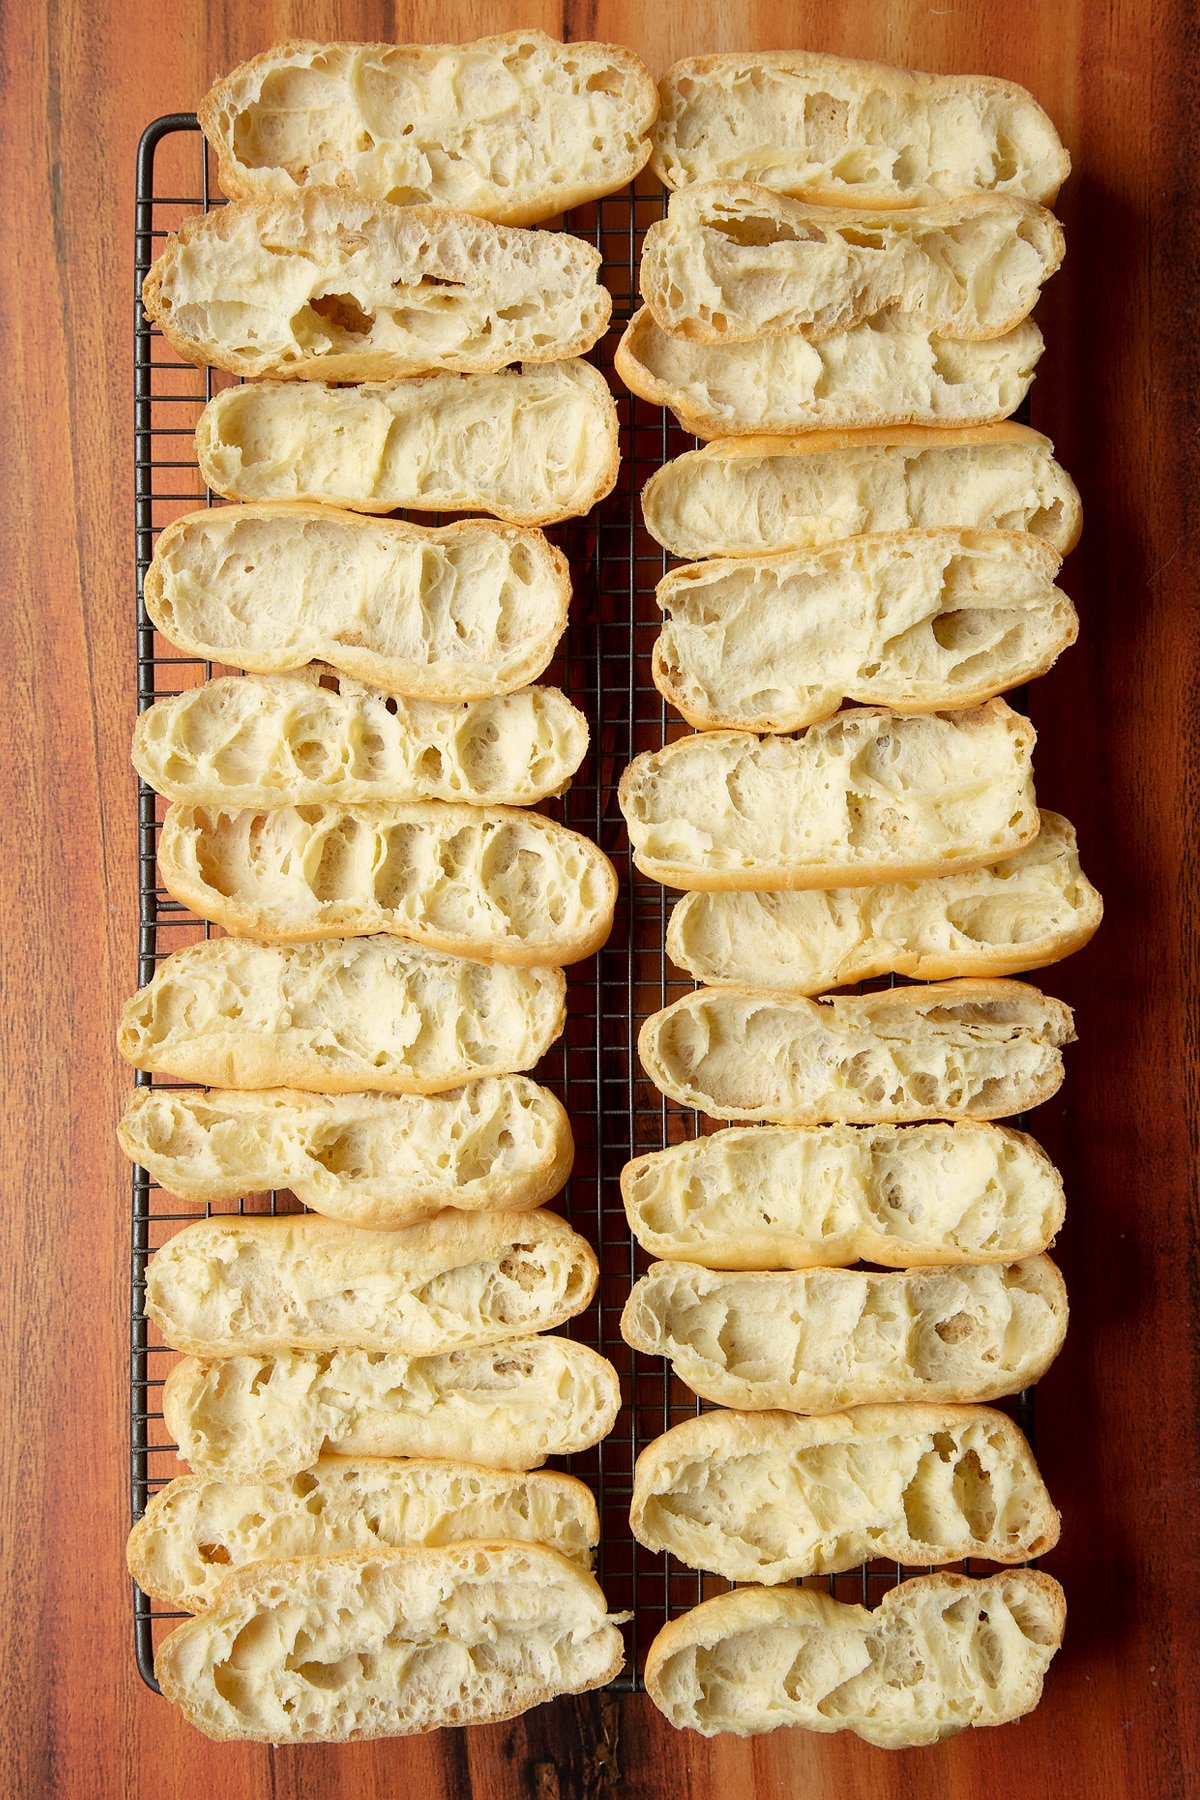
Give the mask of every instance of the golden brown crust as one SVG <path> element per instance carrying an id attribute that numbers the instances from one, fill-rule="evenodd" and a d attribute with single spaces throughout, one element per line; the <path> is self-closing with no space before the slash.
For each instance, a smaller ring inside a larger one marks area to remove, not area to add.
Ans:
<path id="1" fill-rule="evenodd" d="M 710 440 L 692 454 L 712 460 L 801 455 L 879 446 L 917 449 L 934 446 L 970 446 L 1001 442 L 1036 445 L 1054 451 L 1051 439 L 1029 426 L 1010 419 L 989 424 L 952 427 L 905 425 L 803 432 L 776 435 L 748 435 Z"/>

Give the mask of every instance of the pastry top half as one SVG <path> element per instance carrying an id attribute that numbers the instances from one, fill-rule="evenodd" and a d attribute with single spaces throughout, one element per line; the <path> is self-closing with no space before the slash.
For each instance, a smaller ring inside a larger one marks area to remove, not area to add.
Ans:
<path id="1" fill-rule="evenodd" d="M 643 1449 L 637 1460 L 630 1517 L 635 1536 L 652 1550 L 668 1550 L 682 1562 L 729 1579 L 773 1584 L 842 1571 L 883 1556 L 909 1567 L 948 1563 L 969 1557 L 1012 1565 L 1046 1553 L 1058 1539 L 1059 1519 L 1023 1435 L 1007 1416 L 991 1407 L 913 1405 L 862 1406 L 806 1418 L 784 1413 L 711 1411 L 677 1425 Z"/>
<path id="2" fill-rule="evenodd" d="M 563 792 L 585 756 L 589 736 L 586 718 L 556 687 L 536 687 L 459 702 L 390 696 L 316 664 L 291 673 L 219 677 L 159 700 L 139 715 L 133 739 L 133 764 L 155 790 L 182 803 L 249 808 L 341 802 L 356 805 L 390 802 L 451 801 L 479 805 L 529 806 Z"/>
<path id="3" fill-rule="evenodd" d="M 456 703 L 515 692 L 545 671 L 566 625 L 571 590 L 567 559 L 538 531 L 473 519 L 433 528 L 394 519 L 375 519 L 313 503 L 222 506 L 184 515 L 159 534 L 144 586 L 145 607 L 158 631 L 189 656 L 263 674 L 297 671 L 317 662 L 385 693 Z M 322 736 L 333 734 L 329 715 L 319 719 Z M 317 744 L 317 773 L 329 774 Z"/>
<path id="4" fill-rule="evenodd" d="M 200 1356 L 242 1355 L 289 1348 L 322 1351 L 348 1346 L 417 1355 L 498 1342 L 560 1325 L 586 1307 L 595 1289 L 599 1267 L 590 1245 L 558 1216 L 545 1211 L 460 1213 L 449 1209 L 429 1221 L 383 1233 L 314 1216 L 210 1217 L 185 1227 L 153 1253 L 146 1268 L 145 1312 L 171 1347 Z"/>
<path id="5" fill-rule="evenodd" d="M 181 1475 L 153 1494 L 129 1538 L 127 1557 L 131 1574 L 145 1592 L 178 1609 L 201 1613 L 211 1605 L 231 1570 L 249 1563 L 302 1556 L 410 1548 L 434 1548 L 462 1541 L 499 1538 L 547 1544 L 588 1569 L 599 1537 L 599 1517 L 594 1499 L 584 1482 L 558 1473 L 514 1473 L 491 1470 L 474 1463 L 424 1459 L 323 1457 L 310 1469 L 285 1480 L 233 1480 Z"/>
<path id="6" fill-rule="evenodd" d="M 362 1227 L 395 1231 L 451 1208 L 461 1212 L 532 1208 L 550 1200 L 564 1186 L 573 1162 L 573 1139 L 566 1111 L 550 1091 L 521 1075 L 482 1078 L 434 1096 L 360 1092 L 332 1095 L 281 1088 L 253 1091 L 139 1086 L 130 1095 L 117 1133 L 125 1153 L 170 1192 L 194 1204 L 218 1204 L 274 1189 L 288 1189 L 316 1213 Z"/>
<path id="7" fill-rule="evenodd" d="M 224 389 L 203 410 L 196 431 L 196 454 L 206 483 L 226 498 L 247 502 L 300 501 L 373 514 L 397 510 L 482 512 L 516 525 L 539 526 L 582 515 L 612 490 L 619 465 L 616 406 L 602 373 L 584 360 L 569 359 L 474 375 L 445 372 L 345 387 L 318 381 L 250 383 Z"/>
<path id="8" fill-rule="evenodd" d="M 637 312 L 621 337 L 614 367 L 629 390 L 654 404 L 669 407 L 685 430 L 705 439 L 913 426 L 956 428 L 979 426 L 1009 418 L 1026 396 L 1044 346 L 1037 324 L 1028 318 L 999 337 L 980 342 L 959 340 L 892 312 L 870 318 L 816 342 L 796 332 L 747 342 L 698 343 L 664 333 L 646 307 Z"/>
<path id="9" fill-rule="evenodd" d="M 700 892 L 684 895 L 671 914 L 666 940 L 669 957 L 700 981 L 811 995 L 889 973 L 921 980 L 1006 976 L 1046 966 L 1082 948 L 1100 926 L 1103 902 L 1081 867 L 1074 828 L 1060 815 L 1041 809 L 1038 837 L 1013 855 L 978 870 L 908 882 L 784 893 Z"/>
<path id="10" fill-rule="evenodd" d="M 322 1454 L 467 1460 L 501 1470 L 529 1470 L 551 1457 L 571 1455 L 597 1443 L 611 1431 L 620 1403 L 619 1380 L 611 1363 L 584 1344 L 561 1336 L 533 1335 L 424 1355 L 347 1348 L 181 1359 L 169 1373 L 163 1389 L 163 1416 L 181 1457 L 197 1473 L 232 1479 L 286 1479 L 308 1469 Z"/>
<path id="11" fill-rule="evenodd" d="M 206 1737 L 284 1744 L 346 1742 L 509 1718 L 557 1694 L 578 1692 L 610 1682 L 623 1665 L 622 1639 L 594 1577 L 557 1552 L 539 1544 L 496 1542 L 263 1561 L 232 1572 L 207 1612 L 172 1631 L 158 1649 L 154 1668 L 164 1693 Z"/>
<path id="12" fill-rule="evenodd" d="M 974 709 L 909 716 L 874 707 L 848 709 L 791 738 L 713 729 L 637 756 L 621 776 L 618 795 L 639 870 L 666 885 L 683 889 L 771 891 L 858 886 L 916 880 L 982 867 L 1014 854 L 1036 837 L 1041 826 L 1032 785 L 1033 727 L 998 698 Z"/>
<path id="13" fill-rule="evenodd" d="M 648 481 L 642 493 L 643 516 L 650 533 L 676 557 L 747 556 L 811 548 L 866 533 L 944 528 L 1019 531 L 1041 538 L 1062 557 L 1077 543 L 1082 523 L 1079 491 L 1054 456 L 1051 440 L 1023 424 L 1005 422 L 956 429 L 925 426 L 720 438 L 664 464 Z"/>
<path id="14" fill-rule="evenodd" d="M 653 1264 L 635 1285 L 622 1315 L 621 1332 L 634 1350 L 667 1356 L 680 1378 L 706 1401 L 748 1410 L 822 1413 L 862 1405 L 919 1401 L 952 1404 L 984 1402 L 1018 1392 L 1041 1377 L 1059 1352 L 1067 1329 L 1067 1302 L 1063 1278 L 1049 1257 L 1040 1255 L 1009 1265 L 983 1264 L 885 1273 L 822 1268 L 772 1273 L 722 1272 L 678 1262 Z"/>
<path id="15" fill-rule="evenodd" d="M 750 183 L 712 182 L 684 188 L 671 197 L 668 217 L 649 226 L 640 267 L 641 292 L 663 332 L 702 343 L 744 342 L 794 331 L 814 341 L 883 313 L 898 312 L 934 331 L 965 341 L 999 337 L 1029 316 L 1045 280 L 1059 267 L 1064 251 L 1063 231 L 1051 214 L 1031 201 L 1011 196 L 976 196 L 890 212 L 804 203 Z"/>
<path id="16" fill-rule="evenodd" d="M 941 529 L 864 535 L 812 549 L 756 557 L 714 558 L 673 568 L 658 583 L 657 598 L 665 623 L 652 652 L 655 685 L 689 723 L 703 730 L 727 728 L 769 732 L 799 730 L 834 714 L 845 699 L 885 705 L 905 713 L 961 709 L 981 703 L 1045 673 L 1078 636 L 1078 618 L 1070 600 L 1055 584 L 1059 559 L 1049 544 L 1028 534 Z"/>
<path id="17" fill-rule="evenodd" d="M 443 369 L 487 374 L 515 362 L 538 363 L 584 354 L 605 331 L 612 306 L 607 289 L 598 281 L 600 251 L 567 233 L 526 231 L 434 207 L 405 208 L 337 189 L 310 188 L 291 195 L 238 201 L 188 219 L 170 238 L 142 284 L 145 309 L 180 356 L 242 376 L 350 381 L 385 379 Z"/>
<path id="18" fill-rule="evenodd" d="M 254 1090 L 287 1087 L 328 1094 L 363 1092 L 437 1094 L 479 1077 L 520 1072 L 533 1066 L 561 1031 L 565 1016 L 565 981 L 560 969 L 514 967 L 465 959 L 418 945 L 371 937 L 282 946 L 226 937 L 196 944 L 171 954 L 123 1009 L 117 1047 L 133 1066 L 216 1087 Z"/>
<path id="19" fill-rule="evenodd" d="M 1043 1679 L 1065 1630 L 1066 1604 L 1061 1585 L 1038 1570 L 1016 1569 L 978 1579 L 947 1573 L 917 1577 L 890 1590 L 876 1610 L 837 1602 L 815 1589 L 742 1588 L 706 1602 L 665 1626 L 649 1648 L 645 1682 L 652 1701 L 676 1728 L 746 1737 L 794 1724 L 819 1732 L 852 1731 L 872 1744 L 895 1749 L 937 1743 L 970 1726 L 995 1726 L 1029 1713 L 1041 1697 Z"/>
<path id="20" fill-rule="evenodd" d="M 1000 1125 L 965 1120 L 904 1126 L 844 1124 L 732 1127 L 635 1157 L 621 1172 L 621 1190 L 631 1231 L 649 1255 L 721 1269 L 778 1269 L 849 1265 L 858 1261 L 898 1268 L 973 1262 L 1011 1262 L 1049 1248 L 1064 1219 L 1065 1205 L 1061 1176 L 1039 1145 L 1028 1135 Z"/>
<path id="21" fill-rule="evenodd" d="M 806 51 L 700 56 L 672 64 L 660 84 L 661 112 L 654 133 L 653 167 L 670 189 L 713 178 L 745 180 L 824 203 L 901 208 L 975 192 L 1013 194 L 1051 205 L 1070 168 L 1070 160 L 1049 117 L 1024 87 L 998 78 L 970 75 L 936 75 Z"/>
<path id="22" fill-rule="evenodd" d="M 1074 1041 L 1073 1014 L 1063 1003 L 1020 981 L 964 979 L 814 999 L 739 988 L 701 988 L 646 1019 L 638 1038 L 638 1056 L 661 1092 L 716 1119 L 762 1120 L 791 1125 L 915 1123 L 926 1119 L 987 1120 L 1013 1116 L 1052 1097 L 1063 1080 L 1062 1046 Z"/>
<path id="23" fill-rule="evenodd" d="M 220 186 L 228 195 L 283 195 L 310 184 L 334 184 L 396 205 L 436 204 L 519 225 L 534 224 L 628 183 L 651 153 L 648 133 L 659 108 L 653 79 L 639 57 L 621 45 L 581 42 L 563 43 L 539 31 L 523 30 L 460 44 L 418 45 L 285 41 L 239 66 L 216 83 L 198 107 L 201 126 L 217 155 Z"/>

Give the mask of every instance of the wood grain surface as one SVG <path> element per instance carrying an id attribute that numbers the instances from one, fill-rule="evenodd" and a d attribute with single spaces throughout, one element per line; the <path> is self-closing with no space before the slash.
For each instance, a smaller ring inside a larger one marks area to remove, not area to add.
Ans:
<path id="1" fill-rule="evenodd" d="M 4 1166 L 2 1591 L 0 1595 L 0 1793 L 16 1797 L 205 1796 L 212 1800 L 340 1800 L 376 1794 L 426 1800 L 581 1800 L 802 1794 L 814 1800 L 985 1795 L 1185 1800 L 1200 1791 L 1197 1702 L 1200 1383 L 1196 1007 L 1197 556 L 1200 87 L 1195 19 L 1187 0 L 1005 0 L 992 6 L 877 0 L 660 0 L 660 4 L 345 0 L 315 4 L 12 0 L 2 15 L 6 131 L 0 235 L 4 384 L 0 436 L 6 687 L 2 706 Z M 214 74 L 282 36 L 465 37 L 520 24 L 631 43 L 660 71 L 672 57 L 715 49 L 800 45 L 944 70 L 990 71 L 1028 84 L 1057 121 L 1076 165 L 1061 200 L 1069 253 L 1038 314 L 1048 341 L 1032 409 L 1084 491 L 1086 533 L 1064 576 L 1082 617 L 1081 642 L 1033 692 L 1039 796 L 1077 821 L 1086 865 L 1108 902 L 1104 931 L 1090 951 L 1046 980 L 1077 1007 L 1079 1035 L 1062 1095 L 1037 1115 L 1037 1132 L 1065 1171 L 1071 1210 L 1059 1247 L 1073 1303 L 1067 1348 L 1038 1393 L 1038 1456 L 1064 1518 L 1063 1544 L 1046 1563 L 1068 1588 L 1069 1634 L 1035 1716 L 930 1750 L 887 1755 L 851 1740 L 785 1732 L 745 1745 L 672 1734 L 642 1696 L 556 1703 L 510 1725 L 378 1745 L 282 1750 L 207 1744 L 137 1680 L 122 1551 L 127 1525 L 128 1200 L 112 1128 L 127 1081 L 111 1047 L 115 1012 L 135 973 L 131 478 L 131 331 L 134 152 L 141 127 L 156 114 L 191 107 Z"/>

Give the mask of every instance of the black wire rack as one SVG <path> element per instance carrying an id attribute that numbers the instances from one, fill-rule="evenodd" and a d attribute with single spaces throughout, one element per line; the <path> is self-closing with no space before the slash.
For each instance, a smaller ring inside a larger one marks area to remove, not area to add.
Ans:
<path id="1" fill-rule="evenodd" d="M 620 414 L 622 462 L 616 490 L 587 518 L 550 532 L 570 560 L 574 589 L 570 623 L 548 674 L 588 713 L 592 736 L 588 757 L 568 792 L 545 809 L 598 842 L 617 867 L 620 891 L 612 937 L 597 957 L 568 971 L 568 1028 L 534 1073 L 564 1101 L 576 1139 L 576 1162 L 567 1189 L 555 1204 L 595 1246 L 601 1269 L 597 1300 L 567 1329 L 609 1357 L 620 1374 L 624 1402 L 613 1433 L 598 1446 L 561 1464 L 591 1485 L 603 1523 L 596 1570 L 612 1610 L 631 1611 L 626 1670 L 614 1686 L 636 1690 L 648 1645 L 667 1619 L 728 1586 L 636 1544 L 628 1525 L 635 1455 L 657 1435 L 703 1408 L 660 1359 L 635 1358 L 620 1338 L 619 1317 L 630 1288 L 646 1261 L 631 1239 L 618 1190 L 620 1170 L 630 1156 L 713 1129 L 711 1122 L 665 1101 L 641 1071 L 634 1048 L 640 1022 L 696 985 L 670 964 L 663 949 L 671 898 L 634 871 L 615 795 L 620 773 L 633 756 L 685 732 L 649 679 L 650 651 L 660 623 L 654 592 L 669 560 L 641 523 L 639 492 L 655 468 L 696 444 L 665 411 L 629 396 L 611 370 L 617 337 L 638 303 L 637 267 L 643 233 L 663 213 L 665 198 L 654 181 L 568 213 L 565 228 L 599 247 L 613 301 L 613 327 L 592 356 L 610 379 Z M 210 677 L 215 666 L 180 655 L 156 633 L 145 611 L 141 589 L 157 533 L 182 513 L 221 502 L 203 485 L 191 443 L 200 409 L 230 377 L 179 362 L 140 308 L 140 283 L 168 233 L 190 214 L 221 203 L 195 115 L 174 113 L 148 125 L 138 149 L 135 240 L 135 518 L 137 577 L 137 689 L 139 710 Z M 301 1210 L 290 1194 L 250 1195 L 228 1207 L 188 1206 L 133 1169 L 131 1368 L 131 1473 L 133 1517 L 140 1517 L 151 1494 L 181 1471 L 161 1415 L 161 1388 L 172 1357 L 142 1312 L 147 1258 L 181 1225 L 215 1211 L 268 1212 Z M 157 878 L 156 848 L 166 802 L 139 782 L 139 985 L 147 983 L 163 956 L 209 934 L 209 928 L 168 896 Z M 154 1644 L 177 1618 L 134 1586 L 134 1619 L 137 1668 L 152 1689 Z M 905 1573 L 894 1563 L 880 1562 L 819 1582 L 839 1598 L 873 1602 Z M 1027 1432 L 1032 1419 L 1028 1396 L 1021 1396 L 1016 1415 Z M 138 1074 L 138 1085 L 172 1085 Z"/>

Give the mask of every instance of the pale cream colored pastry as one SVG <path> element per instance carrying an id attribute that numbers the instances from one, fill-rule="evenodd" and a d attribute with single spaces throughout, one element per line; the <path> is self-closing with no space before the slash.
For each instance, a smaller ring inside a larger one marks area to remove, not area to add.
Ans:
<path id="1" fill-rule="evenodd" d="M 813 340 L 839 333 L 881 313 L 897 312 L 936 332 L 962 340 L 986 340 L 1008 332 L 1030 314 L 1043 284 L 1061 265 L 1064 235 L 1054 215 L 1032 202 L 1012 195 L 980 195 L 885 213 L 799 201 L 751 183 L 716 181 L 686 187 L 671 196 L 668 216 L 648 227 L 640 267 L 640 290 L 661 330 L 698 343 L 729 343 L 794 332 Z"/>
<path id="2" fill-rule="evenodd" d="M 385 802 L 458 801 L 480 805 L 530 805 L 563 792 L 586 753 L 589 735 L 586 717 L 555 687 L 533 687 L 513 693 L 459 702 L 410 699 L 364 687 L 343 675 L 335 686 L 319 684 L 319 666 L 289 675 L 222 677 L 160 700 L 139 715 L 133 741 L 133 763 L 144 779 L 167 798 L 185 803 L 247 807 L 314 804 L 331 801 L 360 805 Z"/>
<path id="3" fill-rule="evenodd" d="M 1018 1568 L 979 1579 L 946 1573 L 917 1577 L 890 1590 L 873 1612 L 812 1589 L 743 1588 L 707 1601 L 663 1627 L 649 1649 L 644 1677 L 650 1698 L 673 1726 L 711 1736 L 723 1733 L 746 1737 L 792 1725 L 819 1732 L 851 1731 L 875 1746 L 897 1749 L 937 1743 L 970 1726 L 998 1726 L 1032 1711 L 1041 1698 L 1044 1677 L 1065 1630 L 1066 1604 L 1061 1585 L 1040 1571 Z"/>
<path id="4" fill-rule="evenodd" d="M 154 1666 L 164 1696 L 180 1707 L 189 1723 L 210 1738 L 274 1743 L 331 1743 L 395 1736 L 509 1718 L 556 1695 L 580 1692 L 610 1682 L 623 1666 L 622 1636 L 593 1577 L 556 1551 L 537 1544 L 496 1542 L 266 1561 L 230 1574 L 207 1612 L 177 1628 L 159 1645 Z"/>
<path id="5" fill-rule="evenodd" d="M 811 994 L 893 972 L 920 980 L 1005 976 L 1046 966 L 1082 948 L 1100 926 L 1102 899 L 1081 870 L 1073 826 L 1059 815 L 1042 809 L 1039 836 L 1013 856 L 984 869 L 902 884 L 770 894 L 696 892 L 683 896 L 671 914 L 666 941 L 670 959 L 703 982 Z"/>
<path id="6" fill-rule="evenodd" d="M 520 1072 L 533 1066 L 561 1031 L 565 1016 L 565 979 L 558 968 L 517 968 L 468 960 L 384 938 L 344 939 L 294 946 L 275 946 L 228 938 L 194 944 L 164 959 L 152 980 L 123 1007 L 117 1048 L 135 1067 L 211 1086 L 250 1089 L 288 1087 L 328 1094 L 360 1092 L 415 1094 L 442 1092 L 479 1077 Z"/>
<path id="7" fill-rule="evenodd" d="M 396 510 L 482 512 L 518 525 L 539 526 L 582 515 L 612 490 L 619 465 L 616 407 L 603 376 L 593 365 L 574 359 L 475 375 L 441 373 L 358 386 L 335 386 L 314 381 L 253 383 L 226 388 L 206 405 L 196 429 L 196 454 L 205 482 L 220 495 L 246 502 L 302 501 L 378 514 Z"/>
<path id="8" fill-rule="evenodd" d="M 719 439 L 664 464 L 648 481 L 642 493 L 643 516 L 649 532 L 678 558 L 755 555 L 812 548 L 867 532 L 940 529 L 1026 531 L 1065 556 L 1081 535 L 1081 504 L 1076 486 L 1054 458 L 1051 441 L 1025 425 L 1007 422 L 957 429 L 912 426 L 859 431 Z"/>
<path id="9" fill-rule="evenodd" d="M 1070 170 L 1070 160 L 1049 117 L 1024 87 L 992 77 L 959 74 L 939 75 L 805 51 L 700 56 L 673 63 L 660 83 L 661 111 L 653 135 L 653 168 L 669 189 L 718 178 L 750 181 L 826 204 L 905 207 L 976 192 L 1019 195 L 1050 206 Z"/>
<path id="10" fill-rule="evenodd" d="M 808 1125 L 918 1122 L 927 1119 L 997 1119 L 1017 1114 L 1050 1099 L 1064 1079 L 1061 1046 L 1075 1040 L 1070 1008 L 1021 981 L 966 979 L 815 999 L 736 988 L 702 988 L 647 1018 L 639 1033 L 638 1054 L 649 1076 L 668 1097 L 716 1118 Z"/>
<path id="11" fill-rule="evenodd" d="M 158 869 L 168 892 L 195 912 L 237 935 L 279 942 L 379 933 L 414 941 L 456 955 L 522 966 L 571 964 L 594 953 L 611 932 L 618 883 L 611 863 L 590 840 L 537 813 L 521 808 L 487 808 L 429 801 L 364 807 L 330 804 L 250 810 L 175 805 L 168 812 L 158 842 Z"/>
<path id="12" fill-rule="evenodd" d="M 908 425 L 953 427 L 976 426 L 1007 418 L 1024 400 L 1044 346 L 1037 324 L 1028 319 L 998 338 L 972 343 L 934 333 L 888 313 L 816 342 L 794 333 L 748 343 L 696 344 L 664 334 L 644 306 L 628 324 L 615 355 L 616 371 L 632 393 L 672 411 L 683 428 L 704 439 Z"/>
<path id="13" fill-rule="evenodd" d="M 654 1263 L 633 1287 L 621 1318 L 622 1336 L 637 1352 L 667 1357 L 679 1379 L 704 1399 L 720 1406 L 810 1414 L 888 1402 L 977 1403 L 1016 1393 L 1041 1378 L 1057 1356 L 1067 1331 L 1067 1297 L 1061 1274 L 1048 1256 L 1040 1255 L 1007 1265 L 979 1264 L 885 1273 L 830 1268 L 764 1273 L 714 1271 L 682 1262 Z"/>
<path id="14" fill-rule="evenodd" d="M 1024 1436 L 1004 1414 L 988 1407 L 874 1405 L 806 1418 L 784 1413 L 709 1412 L 675 1426 L 643 1449 L 636 1462 L 630 1520 L 634 1536 L 646 1546 L 734 1582 L 774 1584 L 843 1571 L 882 1557 L 910 1567 L 949 1563 L 970 1557 L 1008 1564 L 1025 1562 L 1054 1548 L 1060 1521 Z"/>
<path id="15" fill-rule="evenodd" d="M 1070 599 L 1054 585 L 1059 557 L 1046 543 L 1026 534 L 940 530 L 857 537 L 817 549 L 693 563 L 674 568 L 658 583 L 657 599 L 666 621 L 653 650 L 652 675 L 661 693 L 694 727 L 794 731 L 833 715 L 845 699 L 888 706 L 910 713 L 972 706 L 1045 673 L 1078 635 L 1078 618 Z"/>
<path id="16" fill-rule="evenodd" d="M 265 1560 L 393 1549 L 432 1548 L 472 1540 L 499 1539 L 543 1543 L 588 1569 L 600 1534 L 596 1503 L 584 1482 L 559 1473 L 508 1474 L 469 1463 L 414 1459 L 323 1457 L 308 1471 L 280 1481 L 233 1481 L 181 1475 L 151 1496 L 128 1541 L 127 1559 L 132 1577 L 145 1592 L 174 1608 L 201 1613 L 212 1604 L 222 1583 L 234 1569 Z"/>
<path id="17" fill-rule="evenodd" d="M 524 1209 L 547 1203 L 564 1186 L 573 1162 L 573 1141 L 567 1113 L 555 1096 L 524 1076 L 486 1077 L 451 1091 L 429 1096 L 359 1093 L 331 1096 L 284 1089 L 250 1092 L 142 1087 L 132 1091 L 117 1132 L 123 1150 L 167 1190 L 189 1201 L 210 1205 L 273 1189 L 288 1189 L 315 1212 L 359 1226 L 393 1230 L 420 1222 L 447 1207 L 463 1212 Z"/>
<path id="18" fill-rule="evenodd" d="M 421 1356 L 465 1346 L 484 1345 L 557 1327 L 586 1307 L 595 1290 L 599 1267 L 589 1244 L 556 1214 L 539 1211 L 463 1214 L 452 1211 L 400 1230 L 381 1232 L 305 1215 L 206 1218 L 185 1227 L 154 1252 L 147 1263 L 144 1312 L 172 1348 L 200 1356 L 252 1355 L 283 1349 L 322 1351 L 351 1347 Z"/>
<path id="19" fill-rule="evenodd" d="M 239 201 L 189 218 L 172 234 L 142 283 L 143 306 L 180 357 L 241 375 L 343 381 L 381 380 L 443 369 L 488 374 L 515 362 L 538 363 L 584 354 L 606 330 L 612 301 L 599 279 L 600 251 L 565 232 L 530 232 L 436 207 L 399 207 L 349 191 L 310 188 L 288 195 Z"/>
<path id="20" fill-rule="evenodd" d="M 166 1378 L 162 1396 L 164 1418 L 181 1457 L 197 1473 L 231 1478 L 284 1478 L 309 1468 L 323 1453 L 462 1459 L 501 1469 L 537 1468 L 548 1457 L 574 1454 L 600 1441 L 611 1429 L 620 1405 L 619 1381 L 611 1364 L 587 1346 L 563 1337 L 538 1335 L 422 1356 L 350 1348 L 180 1361 Z"/>
<path id="21" fill-rule="evenodd" d="M 899 1268 L 974 1262 L 1011 1262 L 1047 1249 L 1062 1225 L 1065 1209 L 1062 1178 L 1040 1146 L 1026 1134 L 995 1124 L 964 1121 L 915 1125 L 734 1127 L 636 1157 L 622 1169 L 621 1189 L 631 1232 L 649 1255 L 721 1269 L 769 1270 L 868 1263 Z"/>
<path id="22" fill-rule="evenodd" d="M 659 108 L 654 81 L 643 62 L 623 45 L 560 41 L 533 29 L 442 45 L 283 42 L 240 65 L 216 83 L 198 106 L 201 127 L 217 155 L 219 184 L 227 195 L 288 193 L 309 184 L 331 184 L 396 204 L 435 203 L 513 224 L 533 224 L 624 186 L 642 169 L 650 153 L 648 133 Z"/>
<path id="23" fill-rule="evenodd" d="M 145 607 L 157 630 L 188 655 L 262 673 L 296 670 L 317 661 L 376 688 L 431 700 L 460 701 L 510 693 L 537 679 L 551 660 L 567 621 L 571 584 L 566 559 L 540 532 L 473 519 L 438 528 L 364 517 L 318 505 L 284 504 L 222 507 L 184 515 L 159 534 L 144 586 Z"/>
<path id="24" fill-rule="evenodd" d="M 676 740 L 660 750 L 639 755 L 621 776 L 618 794 L 638 869 L 653 879 L 679 889 L 764 891 L 868 885 L 918 880 L 988 865 L 1014 854 L 1036 837 L 1040 826 L 1032 782 L 1033 727 L 998 698 L 969 711 L 904 717 L 876 707 L 844 711 L 794 738 L 714 731 Z"/>

